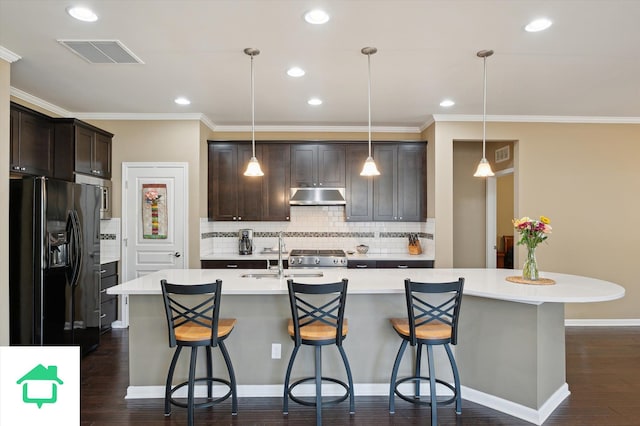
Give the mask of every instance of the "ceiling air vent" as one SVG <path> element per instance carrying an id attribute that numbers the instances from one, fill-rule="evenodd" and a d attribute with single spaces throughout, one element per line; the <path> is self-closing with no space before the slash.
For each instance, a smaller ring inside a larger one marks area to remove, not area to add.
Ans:
<path id="1" fill-rule="evenodd" d="M 57 41 L 90 63 L 99 64 L 110 63 L 127 64 L 144 63 L 118 40 L 59 40 Z"/>

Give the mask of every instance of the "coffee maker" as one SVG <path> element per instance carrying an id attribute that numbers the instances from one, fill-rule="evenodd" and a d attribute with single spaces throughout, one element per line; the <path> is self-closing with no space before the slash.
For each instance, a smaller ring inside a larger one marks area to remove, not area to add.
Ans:
<path id="1" fill-rule="evenodd" d="M 253 247 L 253 229 L 239 229 L 239 255 L 251 255 Z"/>

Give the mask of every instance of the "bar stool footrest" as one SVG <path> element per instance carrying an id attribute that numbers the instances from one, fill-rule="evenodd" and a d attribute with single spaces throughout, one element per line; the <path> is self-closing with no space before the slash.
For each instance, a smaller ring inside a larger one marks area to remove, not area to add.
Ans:
<path id="1" fill-rule="evenodd" d="M 211 400 L 209 397 L 197 397 L 200 398 L 208 398 L 207 402 L 194 403 L 194 408 L 200 408 L 209 407 L 224 401 L 232 395 L 232 390 L 230 381 L 219 378 L 196 378 L 193 383 L 204 382 L 220 383 L 229 387 L 229 391 L 224 395 Z M 188 385 L 188 380 L 173 387 L 169 393 L 169 399 L 172 405 L 184 408 L 188 408 L 188 404 L 176 400 L 172 396 L 174 392 Z M 188 397 L 181 397 L 185 399 Z"/>
<path id="2" fill-rule="evenodd" d="M 345 389 L 345 395 L 338 396 L 333 399 L 322 400 L 322 406 L 329 404 L 336 404 L 346 400 L 349 396 L 351 391 L 346 383 L 337 379 L 323 376 L 320 380 L 335 383 L 341 386 Z M 293 401 L 299 404 L 307 406 L 316 406 L 315 401 L 309 401 L 303 400 L 293 395 L 293 391 L 295 387 L 301 384 L 312 381 L 315 382 L 315 377 L 307 377 L 298 380 L 290 385 L 287 391 L 289 398 Z"/>
<path id="3" fill-rule="evenodd" d="M 408 396 L 399 391 L 398 387 L 402 384 L 410 381 L 414 382 L 419 381 L 423 381 L 429 382 L 430 378 L 422 376 L 418 377 L 413 376 L 400 379 L 397 380 L 395 384 L 394 391 L 395 395 L 408 402 L 420 405 L 426 405 L 431 406 L 430 396 L 428 396 L 429 400 L 425 399 L 421 399 L 421 396 Z M 450 389 L 453 393 L 451 398 L 444 400 L 438 400 L 437 405 L 448 405 L 455 402 L 457 396 L 455 388 L 453 385 L 440 379 L 435 379 L 436 382 Z"/>

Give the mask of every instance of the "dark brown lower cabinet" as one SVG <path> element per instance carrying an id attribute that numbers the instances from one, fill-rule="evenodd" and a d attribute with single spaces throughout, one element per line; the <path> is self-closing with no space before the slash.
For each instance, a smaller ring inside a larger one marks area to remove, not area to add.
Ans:
<path id="1" fill-rule="evenodd" d="M 118 306 L 118 300 L 117 295 L 111 295 L 106 293 L 108 288 L 118 285 L 117 262 L 112 262 L 101 265 L 100 305 L 101 309 L 100 324 L 101 333 L 111 330 L 111 323 L 117 320 Z"/>
<path id="2" fill-rule="evenodd" d="M 434 260 L 374 260 L 366 259 L 368 260 L 349 259 L 347 268 L 355 268 L 359 269 L 372 268 L 396 268 L 400 269 L 413 268 L 434 268 Z"/>
<path id="3" fill-rule="evenodd" d="M 244 259 L 239 260 L 237 259 L 230 259 L 228 260 L 201 260 L 201 268 L 204 269 L 267 269 L 268 265 L 268 260 L 251 259 L 244 260 Z"/>

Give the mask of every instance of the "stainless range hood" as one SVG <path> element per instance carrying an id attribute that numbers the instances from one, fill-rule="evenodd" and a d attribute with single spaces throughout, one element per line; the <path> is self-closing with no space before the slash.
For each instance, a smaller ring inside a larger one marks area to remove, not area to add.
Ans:
<path id="1" fill-rule="evenodd" d="M 345 194 L 345 188 L 312 188 L 306 187 L 304 188 L 291 188 L 290 205 L 304 205 L 308 206 L 319 205 L 346 205 Z"/>

